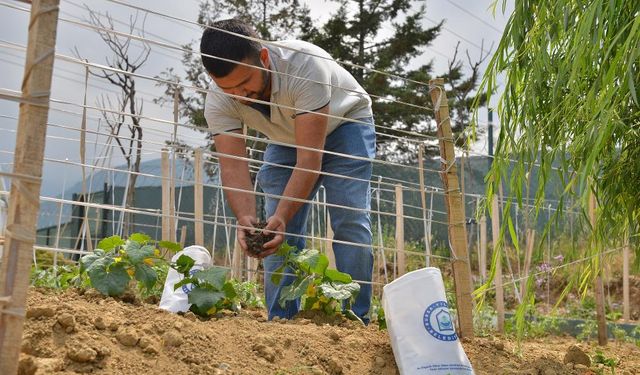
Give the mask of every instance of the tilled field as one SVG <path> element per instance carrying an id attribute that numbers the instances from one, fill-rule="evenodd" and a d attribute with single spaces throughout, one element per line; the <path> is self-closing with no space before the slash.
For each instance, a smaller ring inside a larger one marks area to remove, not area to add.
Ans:
<path id="1" fill-rule="evenodd" d="M 72 289 L 61 294 L 32 288 L 30 292 L 20 365 L 20 374 L 71 374 L 75 373 L 152 375 L 171 374 L 398 374 L 386 331 L 379 331 L 375 325 L 367 327 L 354 326 L 349 322 L 340 326 L 318 325 L 307 319 L 291 321 L 267 322 L 263 311 L 249 311 L 208 321 L 201 321 L 192 313 L 182 316 L 169 313 L 147 304 L 129 303 L 102 296 L 93 291 L 80 294 Z M 576 363 L 580 361 L 581 353 L 594 355 L 596 347 L 584 344 L 570 348 L 576 341 L 572 338 L 551 338 L 523 343 L 520 352 L 514 342 L 498 338 L 478 338 L 462 342 L 477 374 L 611 374 L 611 369 L 596 365 L 563 364 L 567 352 Z M 613 343 L 603 350 L 605 356 L 621 359 L 615 374 L 640 374 L 640 349 L 632 344 Z"/>

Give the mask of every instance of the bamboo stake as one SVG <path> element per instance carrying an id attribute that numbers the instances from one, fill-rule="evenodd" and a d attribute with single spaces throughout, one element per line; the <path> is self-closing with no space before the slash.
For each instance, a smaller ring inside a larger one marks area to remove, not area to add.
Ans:
<path id="1" fill-rule="evenodd" d="M 332 229 L 330 214 L 326 208 L 326 189 L 323 194 L 323 198 L 325 205 L 324 204 L 325 210 L 325 214 L 326 236 L 326 246 L 325 253 L 329 260 L 329 267 L 335 269 L 336 269 L 336 265 L 335 256 L 333 249 L 333 245 L 332 241 L 334 237 L 333 227 Z"/>
<path id="2" fill-rule="evenodd" d="M 623 318 L 626 322 L 630 322 L 630 300 L 629 277 L 629 263 L 630 249 L 629 240 L 628 236 L 625 240 L 625 244 L 623 250 Z"/>
<path id="3" fill-rule="evenodd" d="M 430 81 L 429 86 L 432 103 L 434 104 L 441 159 L 443 161 L 441 174 L 444 186 L 449 226 L 449 238 L 451 246 L 451 252 L 454 258 L 452 263 L 456 293 L 459 330 L 459 337 L 473 337 L 473 316 L 471 277 L 470 265 L 467 247 L 467 237 L 465 223 L 464 201 L 461 192 L 455 162 L 455 145 L 453 141 L 447 96 L 444 87 L 444 81 L 441 77 Z"/>
<path id="4" fill-rule="evenodd" d="M 500 208 L 498 198 L 494 193 L 492 201 L 492 214 L 491 219 L 492 223 L 493 255 L 496 259 L 495 264 L 496 269 L 494 278 L 494 282 L 496 293 L 495 299 L 497 316 L 497 331 L 500 333 L 504 333 L 504 293 L 502 279 L 502 260 L 501 247 L 498 246 L 500 233 Z"/>
<path id="5" fill-rule="evenodd" d="M 486 216 L 484 212 L 480 218 L 480 235 L 479 258 L 479 271 L 482 281 L 486 280 L 487 274 L 486 275 L 487 265 L 487 223 Z"/>
<path id="6" fill-rule="evenodd" d="M 234 245 L 231 266 L 231 278 L 234 278 L 242 282 L 242 266 L 243 252 L 237 239 L 237 231 L 234 241 Z M 238 228 L 237 230 L 243 230 Z"/>
<path id="7" fill-rule="evenodd" d="M 526 242 L 526 248 L 524 268 L 524 272 L 523 279 L 520 286 L 521 288 L 520 293 L 521 291 L 521 300 L 524 300 L 526 291 L 527 278 L 529 277 L 530 270 L 533 253 L 535 238 L 536 230 L 531 228 L 527 229 Z"/>
<path id="8" fill-rule="evenodd" d="M 172 233 L 170 199 L 171 199 L 170 188 L 169 155 L 167 149 L 162 149 L 161 153 L 162 187 L 162 240 L 173 241 Z M 169 251 L 165 251 L 164 255 L 167 260 L 170 260 L 171 255 Z"/>
<path id="9" fill-rule="evenodd" d="M 398 183 L 395 187 L 396 201 L 396 231 L 395 235 L 396 245 L 396 266 L 394 269 L 394 279 L 406 273 L 406 260 L 404 234 L 404 215 L 403 192 L 402 185 Z"/>
<path id="10" fill-rule="evenodd" d="M 196 148 L 194 155 L 194 176 L 195 180 L 194 185 L 194 217 L 195 221 L 194 226 L 195 244 L 198 245 L 204 246 L 204 226 L 203 219 L 204 221 L 203 208 L 204 203 L 203 200 L 203 177 L 202 173 L 203 167 L 202 165 L 203 161 L 203 156 L 202 149 Z"/>
<path id="11" fill-rule="evenodd" d="M 425 180 L 424 175 L 424 144 L 420 144 L 418 158 L 419 156 L 419 179 L 421 195 L 421 199 L 423 219 L 423 223 L 424 237 L 426 257 L 425 258 L 425 266 L 428 267 L 430 266 L 431 250 L 430 236 L 428 232 L 427 216 L 426 201 Z"/>
<path id="12" fill-rule="evenodd" d="M 594 283 L 594 288 L 596 304 L 596 316 L 598 328 L 598 343 L 601 347 L 607 345 L 608 340 L 605 311 L 604 290 L 602 278 L 602 256 L 599 254 L 596 258 L 597 269 L 595 270 L 596 276 Z M 595 231 L 597 220 L 596 210 L 597 206 L 595 195 L 591 191 L 589 198 L 588 207 L 590 220 L 593 230 Z"/>
<path id="13" fill-rule="evenodd" d="M 185 246 L 187 234 L 187 225 L 182 225 L 181 228 L 180 242 L 181 248 L 184 248 Z"/>
<path id="14" fill-rule="evenodd" d="M 29 272 L 36 235 L 36 223 L 40 203 L 39 199 L 48 115 L 48 108 L 54 59 L 59 0 L 34 0 L 31 7 L 25 68 L 22 86 L 22 102 L 20 106 L 15 148 L 13 173 L 30 177 L 12 179 L 3 257 L 0 269 L 0 374 L 17 374 L 18 364 L 25 313 L 25 306 L 29 282 Z"/>

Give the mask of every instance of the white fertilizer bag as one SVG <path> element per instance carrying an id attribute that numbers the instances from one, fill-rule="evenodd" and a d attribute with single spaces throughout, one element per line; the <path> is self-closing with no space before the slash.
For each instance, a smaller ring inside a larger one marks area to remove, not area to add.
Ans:
<path id="1" fill-rule="evenodd" d="M 188 294 L 193 288 L 193 284 L 188 284 L 174 290 L 174 285 L 184 278 L 175 269 L 170 268 L 165 282 L 162 296 L 160 301 L 159 308 L 174 312 L 185 312 L 189 310 L 190 306 L 188 302 Z M 186 255 L 194 259 L 195 263 L 190 272 L 192 274 L 211 265 L 211 258 L 210 254 L 206 248 L 199 246 L 190 246 L 175 254 L 171 259 L 171 263 L 175 263 L 181 255 Z"/>
<path id="2" fill-rule="evenodd" d="M 392 347 L 399 370 L 402 375 L 473 375 L 474 373 L 470 363 L 457 336 L 453 322 L 448 309 L 442 277 L 439 269 L 430 267 L 408 273 L 386 285 L 383 290 L 383 306 Z"/>

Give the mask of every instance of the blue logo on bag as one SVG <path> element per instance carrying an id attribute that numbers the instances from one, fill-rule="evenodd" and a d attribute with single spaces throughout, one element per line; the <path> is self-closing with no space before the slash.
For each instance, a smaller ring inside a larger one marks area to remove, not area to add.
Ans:
<path id="1" fill-rule="evenodd" d="M 456 341 L 457 337 L 449 311 L 447 302 L 443 301 L 437 301 L 429 306 L 425 311 L 423 317 L 423 323 L 427 332 L 437 339 L 443 341 Z"/>
<path id="2" fill-rule="evenodd" d="M 190 283 L 182 286 L 182 291 L 186 294 L 188 294 L 193 290 L 194 286 L 194 285 Z M 202 268 L 201 266 L 194 266 L 189 272 L 192 277 L 196 272 L 197 272 L 203 269 Z"/>

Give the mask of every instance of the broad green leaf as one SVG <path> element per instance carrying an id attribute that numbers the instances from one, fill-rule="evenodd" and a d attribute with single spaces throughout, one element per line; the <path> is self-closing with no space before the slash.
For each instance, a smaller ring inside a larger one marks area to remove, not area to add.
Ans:
<path id="1" fill-rule="evenodd" d="M 234 284 L 232 281 L 226 281 L 222 289 L 226 298 L 230 300 L 234 300 L 238 297 L 238 293 Z"/>
<path id="2" fill-rule="evenodd" d="M 356 296 L 360 290 L 360 286 L 357 282 L 353 282 L 348 284 L 330 283 L 322 283 L 319 287 L 323 295 L 330 298 L 340 301 L 348 299 Z"/>
<path id="3" fill-rule="evenodd" d="M 191 269 L 195 263 L 195 260 L 187 255 L 182 255 L 177 259 L 176 263 L 174 267 L 179 273 L 183 274 L 183 275 L 188 273 Z"/>
<path id="4" fill-rule="evenodd" d="M 352 282 L 352 278 L 349 274 L 338 271 L 334 269 L 327 269 L 325 272 L 325 278 L 333 282 L 335 282 L 347 284 Z"/>
<path id="5" fill-rule="evenodd" d="M 308 273 L 312 272 L 319 275 L 323 275 L 329 264 L 329 261 L 326 255 L 318 252 L 317 250 L 310 249 L 308 250 L 303 250 L 296 258 L 300 265 L 303 270 Z"/>
<path id="6" fill-rule="evenodd" d="M 226 276 L 228 272 L 228 269 L 223 268 L 215 266 L 204 270 L 200 270 L 195 273 L 193 277 L 199 280 L 209 284 L 217 290 L 222 290 L 223 287 L 226 280 Z"/>
<path id="7" fill-rule="evenodd" d="M 152 289 L 158 280 L 158 276 L 155 270 L 151 267 L 146 264 L 143 263 L 135 265 L 135 272 L 134 276 L 138 281 L 142 283 L 144 287 L 148 290 Z"/>
<path id="8" fill-rule="evenodd" d="M 125 244 L 125 241 L 119 236 L 116 235 L 103 239 L 98 243 L 97 248 L 108 252 L 115 249 L 119 249 L 120 247 L 121 246 Z"/>
<path id="9" fill-rule="evenodd" d="M 140 246 L 137 242 L 129 241 L 128 240 L 125 250 L 128 257 L 131 263 L 135 265 L 139 264 L 143 262 L 145 258 L 152 257 L 155 255 L 155 249 L 153 246 L 149 245 Z"/>
<path id="10" fill-rule="evenodd" d="M 100 249 L 96 249 L 93 253 L 85 255 L 80 259 L 80 273 L 87 271 L 95 261 L 106 256 L 104 251 Z"/>
<path id="11" fill-rule="evenodd" d="M 158 247 L 167 249 L 175 253 L 176 253 L 182 250 L 182 247 L 177 243 L 163 240 L 158 242 Z"/>
<path id="12" fill-rule="evenodd" d="M 148 243 L 151 239 L 151 237 L 143 233 L 135 233 L 131 235 L 127 238 L 131 241 L 134 241 L 140 243 L 138 244 L 144 245 Z"/>
<path id="13" fill-rule="evenodd" d="M 208 311 L 213 307 L 221 300 L 225 297 L 223 292 L 201 287 L 196 287 L 189 293 L 188 298 L 188 302 L 195 306 L 196 313 L 201 316 L 208 316 Z"/>
<path id="14" fill-rule="evenodd" d="M 311 310 L 316 302 L 317 302 L 320 300 L 316 297 L 306 297 L 304 300 L 303 310 Z"/>
<path id="15" fill-rule="evenodd" d="M 184 278 L 178 282 L 174 284 L 174 290 L 176 290 L 184 285 L 193 284 L 195 280 L 192 278 Z"/>
<path id="16" fill-rule="evenodd" d="M 100 264 L 101 260 L 96 261 L 88 272 L 91 283 L 91 285 L 105 295 L 114 296 L 118 296 L 123 294 L 130 280 L 130 277 L 122 263 L 116 263 L 104 267 Z"/>
<path id="17" fill-rule="evenodd" d="M 286 266 L 284 263 L 274 271 L 271 276 L 271 280 L 274 284 L 279 285 L 282 279 Z"/>
<path id="18" fill-rule="evenodd" d="M 295 300 L 305 294 L 308 287 L 313 281 L 314 279 L 312 275 L 310 275 L 301 280 L 297 280 L 293 283 L 283 288 L 282 288 L 280 296 L 279 301 L 280 306 L 284 308 L 287 301 Z"/>
<path id="19" fill-rule="evenodd" d="M 285 257 L 291 253 L 295 252 L 296 248 L 292 246 L 290 246 L 286 241 L 284 242 L 283 242 L 276 253 L 276 255 L 282 256 Z"/>

